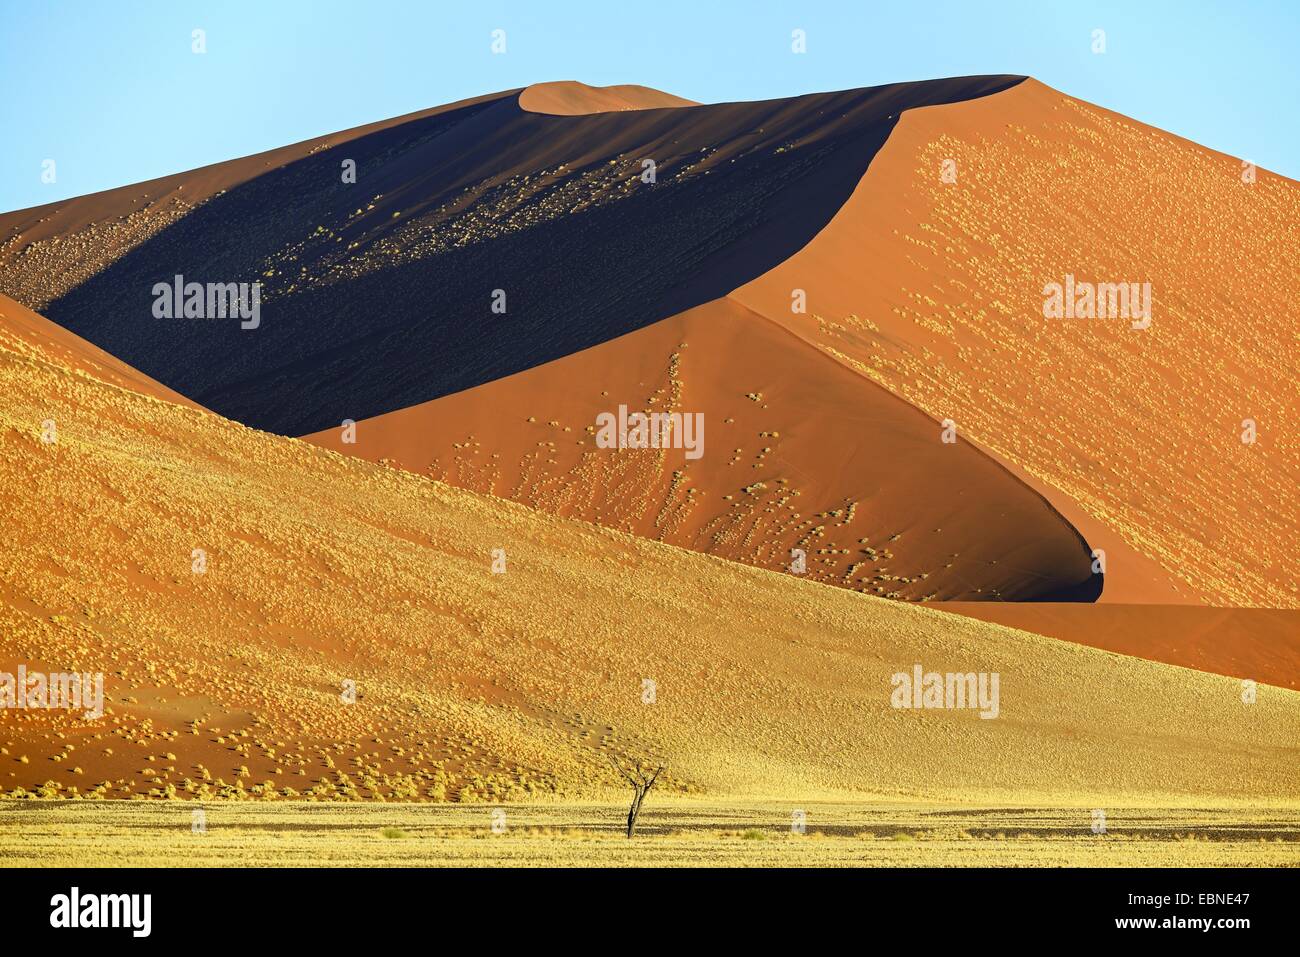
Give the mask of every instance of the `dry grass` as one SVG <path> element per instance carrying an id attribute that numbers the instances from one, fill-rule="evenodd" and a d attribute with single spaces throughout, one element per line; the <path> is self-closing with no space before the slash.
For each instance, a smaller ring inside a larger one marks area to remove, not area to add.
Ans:
<path id="1" fill-rule="evenodd" d="M 921 805 L 807 804 L 807 833 L 793 833 L 789 803 L 718 804 L 671 800 L 646 809 L 637 837 L 629 841 L 621 832 L 620 807 L 612 805 L 506 805 L 506 830 L 494 834 L 489 807 L 282 804 L 271 807 L 237 804 L 206 807 L 206 834 L 193 834 L 189 806 L 146 802 L 0 802 L 0 849 L 8 866 L 552 866 L 937 867 L 996 866 L 1211 867 L 1300 866 L 1300 817 L 1294 812 L 1277 813 L 1255 810 L 1112 810 L 1106 835 L 1093 835 L 1089 808 L 956 808 Z"/>

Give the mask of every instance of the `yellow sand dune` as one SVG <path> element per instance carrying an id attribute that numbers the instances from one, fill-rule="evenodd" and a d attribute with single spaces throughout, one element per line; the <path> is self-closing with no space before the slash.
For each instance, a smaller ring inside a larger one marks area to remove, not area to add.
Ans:
<path id="1" fill-rule="evenodd" d="M 602 750 L 664 759 L 668 788 L 739 798 L 819 796 L 1080 802 L 1295 804 L 1300 788 L 1300 693 L 1261 686 L 1254 704 L 1243 704 L 1240 681 L 1117 655 L 799 580 L 557 517 L 268 434 L 73 371 L 53 354 L 16 344 L 6 325 L 0 344 L 0 667 L 105 673 L 110 713 L 96 722 L 62 712 L 7 711 L 0 715 L 0 788 L 117 796 L 142 793 L 500 799 L 550 793 L 572 798 L 615 787 Z M 918 664 L 937 671 L 999 673 L 999 717 L 986 721 L 970 710 L 894 710 L 890 676 Z M 53 419 L 58 442 L 42 442 L 42 422 Z M 493 574 L 494 549 L 505 550 L 505 574 Z M 356 703 L 340 700 L 348 681 L 355 682 Z"/>

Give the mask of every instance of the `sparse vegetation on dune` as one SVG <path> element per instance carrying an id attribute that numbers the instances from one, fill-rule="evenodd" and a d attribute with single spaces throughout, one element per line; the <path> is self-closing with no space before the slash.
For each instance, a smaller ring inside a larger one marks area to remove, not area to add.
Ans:
<path id="1" fill-rule="evenodd" d="M 1046 599 L 1088 585 L 1099 587 L 1087 550 L 1073 527 L 1014 476 L 971 445 L 944 446 L 933 421 L 876 385 L 803 344 L 787 331 L 723 298 L 618 339 L 471 390 L 358 423 L 353 444 L 335 427 L 304 437 L 316 444 L 373 461 L 381 460 L 474 491 L 494 494 L 534 508 L 772 570 L 789 570 L 796 549 L 804 555 L 800 577 L 873 595 L 910 601 Z M 600 449 L 594 439 L 596 416 L 623 402 L 631 409 L 697 411 L 708 421 L 704 454 L 693 461 L 676 449 Z M 962 488 L 962 507 L 955 508 L 950 489 Z M 532 415 L 542 404 L 553 411 L 541 420 Z"/>
<path id="2" fill-rule="evenodd" d="M 1157 805 L 1212 800 L 1266 805 L 1292 802 L 1299 786 L 1300 694 L 1262 686 L 1257 702 L 1243 705 L 1238 681 L 1115 655 L 753 569 L 553 516 L 241 427 L 209 413 L 113 387 L 0 339 L 0 532 L 0 663 L 104 673 L 107 712 L 99 721 L 54 711 L 9 711 L 0 738 L 0 789 L 29 797 L 150 797 L 181 800 L 450 801 L 479 804 L 622 794 L 603 754 L 633 740 L 647 742 L 666 763 L 655 797 L 704 792 L 741 796 L 920 795 L 947 800 L 1010 799 L 1043 804 L 1062 794 Z M 890 706 L 890 674 L 919 660 L 936 669 L 1002 673 L 1002 718 L 987 722 L 971 711 L 898 711 Z M 493 549 L 509 553 L 505 574 L 493 574 Z M 58 442 L 41 442 L 41 425 L 57 421 Z M 658 686 L 652 704 L 641 697 L 646 678 Z M 194 549 L 206 553 L 205 571 L 194 571 Z"/>

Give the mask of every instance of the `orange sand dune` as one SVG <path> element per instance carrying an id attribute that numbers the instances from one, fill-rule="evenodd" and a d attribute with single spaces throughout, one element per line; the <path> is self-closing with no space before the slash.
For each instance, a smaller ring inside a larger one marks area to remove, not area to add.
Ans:
<path id="1" fill-rule="evenodd" d="M 272 171 L 279 170 L 331 148 L 397 127 L 410 126 L 468 108 L 509 99 L 518 91 L 506 91 L 464 100 L 318 137 L 238 159 L 74 198 L 0 214 L 0 266 L 4 266 L 4 293 L 35 309 L 43 310 L 44 306 L 174 225 L 199 206 Z"/>
<path id="2" fill-rule="evenodd" d="M 1292 425 L 1300 418 L 1300 345 L 1293 285 L 1300 268 L 1300 185 L 1263 171 L 1246 183 L 1241 162 L 1069 97 L 1031 80 L 985 99 L 906 112 L 848 202 L 814 240 L 776 268 L 736 290 L 733 297 L 937 418 L 953 418 L 964 435 L 1042 483 L 1054 505 L 1109 557 L 1103 600 L 1166 601 L 1176 595 L 1211 604 L 1300 608 L 1300 442 Z M 1068 276 L 1090 282 L 1151 282 L 1152 323 L 1142 330 L 1123 319 L 1046 319 L 1043 288 Z M 807 290 L 808 313 L 791 314 L 791 289 Z M 1257 442 L 1241 441 L 1246 419 L 1256 421 Z"/>
<path id="3" fill-rule="evenodd" d="M 616 85 L 596 87 L 576 81 L 557 81 L 530 85 L 520 93 L 518 102 L 522 109 L 531 112 L 559 115 L 574 115 L 617 111 L 665 108 L 700 105 L 694 101 L 640 85 Z"/>
<path id="4" fill-rule="evenodd" d="M 1095 594 L 1087 544 L 1043 499 L 969 444 L 943 444 L 940 425 L 731 300 L 719 300 L 585 351 L 464 392 L 362 421 L 353 434 L 340 427 L 306 437 L 330 449 L 396 465 L 472 490 L 503 496 L 536 508 L 771 569 L 789 569 L 793 548 L 805 551 L 808 578 L 894 598 L 1015 600 Z M 684 451 L 598 449 L 594 432 L 599 413 L 630 410 L 703 413 L 706 438 L 700 458 L 686 459 Z"/>
<path id="5" fill-rule="evenodd" d="M 152 183 L 0 216 L 0 290 L 212 410 L 263 430 L 298 435 L 452 394 L 607 341 L 713 299 L 785 259 L 815 235 L 847 198 L 904 109 L 990 94 L 1020 81 L 1020 77 L 961 77 L 759 102 L 569 115 L 529 113 L 509 94 L 482 98 Z M 197 283 L 259 283 L 261 319 L 253 333 L 231 322 L 172 321 L 155 316 L 152 290 L 180 276 Z"/>
<path id="6" fill-rule="evenodd" d="M 6 708 L 0 714 L 0 790 L 12 798 L 282 799 L 486 802 L 625 798 L 607 759 L 611 753 L 667 765 L 656 793 L 781 802 L 795 808 L 830 797 L 863 802 L 932 801 L 1054 807 L 1294 807 L 1300 779 L 1300 693 L 1264 685 L 1249 705 L 1233 679 L 1128 657 L 711 558 L 377 466 L 108 384 L 5 335 L 0 350 L 0 671 L 102 673 L 105 710 Z M 980 709 L 900 709 L 893 704 L 892 677 L 919 664 L 931 670 L 1000 676 L 1000 694 Z M 58 443 L 41 442 L 39 425 L 52 404 L 61 409 Z M 195 571 L 195 548 L 207 554 L 203 572 Z"/>
<path id="7" fill-rule="evenodd" d="M 828 362 L 878 383 L 937 422 L 951 417 L 965 437 L 1051 502 L 1051 526 L 1105 554 L 1105 601 L 1297 607 L 1300 445 L 1284 425 L 1300 412 L 1288 276 L 1297 274 L 1297 185 L 1262 172 L 1245 183 L 1237 162 L 1017 78 L 964 78 L 749 104 L 544 116 L 524 108 L 534 96 L 596 106 L 613 95 L 576 84 L 540 84 L 527 96 L 500 93 L 162 182 L 210 200 L 176 202 L 134 217 L 138 187 L 0 217 L 4 287 L 30 303 L 53 299 L 52 316 L 194 399 L 250 425 L 289 434 L 316 432 L 349 418 L 364 422 L 462 394 L 493 402 L 493 391 L 474 388 L 635 334 L 657 320 L 727 294 L 817 348 Z M 793 502 L 759 505 L 755 524 L 736 524 L 733 450 L 720 474 L 703 477 L 708 465 L 679 470 L 714 510 L 674 503 L 681 477 L 643 490 L 575 497 L 567 474 L 542 475 L 549 462 L 531 458 L 527 480 L 446 458 L 480 455 L 518 462 L 530 449 L 524 438 L 485 422 L 473 434 L 477 444 L 448 452 L 445 434 L 362 428 L 364 446 L 346 448 L 470 485 L 773 568 L 813 532 L 818 579 L 903 597 L 1046 597 L 1083 580 L 1055 540 L 1036 553 L 1034 523 L 1020 529 L 989 511 L 979 536 L 962 535 L 949 553 L 936 536 L 903 552 L 893 566 L 873 534 L 897 535 L 878 504 L 867 531 L 848 542 L 775 521 Z M 180 265 L 221 263 L 222 275 L 267 277 L 267 318 L 255 349 L 234 327 L 153 325 L 143 315 L 150 281 Z M 1125 321 L 1049 320 L 1042 317 L 1043 285 L 1077 275 L 1083 281 L 1150 281 L 1156 322 L 1140 331 Z M 823 480 L 816 509 L 799 517 L 838 520 L 837 510 L 863 509 L 854 478 Z M 316 156 L 333 143 L 364 144 L 367 196 L 337 185 L 338 156 Z M 790 472 L 819 470 L 823 444 L 854 443 L 832 415 Z M 976 566 L 992 573 L 929 585 L 970 558 L 973 536 L 1000 543 L 1002 555 L 984 546 Z M 486 312 L 495 284 L 510 288 L 507 319 Z M 637 173 L 643 155 L 659 159 L 660 178 L 649 192 Z M 549 395 L 533 395 L 537 422 L 562 421 Z M 831 374 L 801 359 L 806 391 Z M 589 404 L 563 420 L 584 430 L 595 408 Z M 1187 184 L 1170 192 L 1168 169 L 1187 169 Z M 791 313 L 792 293 L 808 294 L 808 313 Z M 932 504 L 913 504 L 917 537 Z M 1258 423 L 1258 441 L 1240 441 L 1245 420 Z"/>
<path id="8" fill-rule="evenodd" d="M 1291 689 L 1300 689 L 1300 611 L 1288 610 L 1191 606 L 1046 603 L 952 602 L 941 605 L 943 610 L 1023 630 L 1124 654 Z"/>

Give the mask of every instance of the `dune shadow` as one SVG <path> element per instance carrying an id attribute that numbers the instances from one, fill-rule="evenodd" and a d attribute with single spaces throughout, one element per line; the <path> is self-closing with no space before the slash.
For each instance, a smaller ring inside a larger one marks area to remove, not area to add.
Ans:
<path id="1" fill-rule="evenodd" d="M 585 116 L 551 116 L 522 112 L 509 96 L 393 126 L 265 172 L 205 202 L 48 306 L 47 316 L 166 385 L 227 417 L 266 431 L 299 435 L 438 398 L 586 349 L 721 296 L 779 263 L 807 243 L 839 211 L 905 108 L 986 96 L 1020 82 L 1018 77 L 977 77 L 875 88 L 777 101 Z M 538 175 L 562 156 L 580 155 L 580 166 L 553 176 L 557 184 L 610 163 L 636 163 L 644 153 L 666 157 L 670 166 L 719 148 L 726 151 L 701 175 L 671 177 L 564 215 L 516 215 L 512 228 L 458 240 L 433 253 L 330 281 L 332 265 L 307 251 L 290 263 L 320 281 L 296 283 L 283 273 L 268 281 L 258 328 L 245 330 L 233 319 L 157 319 L 152 313 L 154 285 L 179 275 L 199 283 L 261 281 L 269 260 L 327 226 L 366 251 L 394 241 L 399 229 L 422 216 L 437 217 L 436 228 L 453 236 L 464 220 L 454 207 L 458 196 L 483 184 L 495 187 L 526 170 Z M 387 222 L 348 227 L 349 219 L 374 202 L 400 204 Z M 337 171 L 343 154 L 357 163 L 358 183 L 342 183 Z M 505 292 L 505 314 L 492 312 L 494 289 Z"/>

